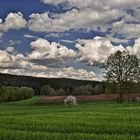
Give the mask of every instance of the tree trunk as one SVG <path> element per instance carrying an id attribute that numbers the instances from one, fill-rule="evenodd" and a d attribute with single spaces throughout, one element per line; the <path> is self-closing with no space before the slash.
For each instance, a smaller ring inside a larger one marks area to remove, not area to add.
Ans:
<path id="1" fill-rule="evenodd" d="M 118 103 L 123 103 L 124 102 L 124 98 L 123 93 L 119 93 Z"/>
<path id="2" fill-rule="evenodd" d="M 130 100 L 130 93 L 127 93 L 128 99 L 128 103 Z"/>

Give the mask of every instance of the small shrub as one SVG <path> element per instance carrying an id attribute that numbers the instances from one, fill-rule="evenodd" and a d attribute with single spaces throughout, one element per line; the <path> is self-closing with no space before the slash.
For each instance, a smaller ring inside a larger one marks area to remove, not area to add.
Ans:
<path id="1" fill-rule="evenodd" d="M 58 89 L 56 92 L 56 93 L 58 96 L 62 96 L 65 95 L 65 90 L 63 89 Z"/>
<path id="2" fill-rule="evenodd" d="M 19 95 L 21 99 L 27 99 L 33 97 L 34 93 L 34 90 L 31 88 L 26 87 L 22 87 L 18 89 L 18 95 Z"/>
<path id="3" fill-rule="evenodd" d="M 64 103 L 70 106 L 78 104 L 77 103 L 77 101 L 75 97 L 70 95 L 70 96 L 67 97 L 64 101 Z"/>
<path id="4" fill-rule="evenodd" d="M 47 95 L 51 96 L 56 95 L 56 93 L 54 89 L 49 85 L 44 85 L 41 89 L 41 95 Z"/>
<path id="5" fill-rule="evenodd" d="M 48 96 L 56 96 L 57 95 L 55 90 L 52 88 L 51 87 L 50 93 L 49 91 Z"/>
<path id="6" fill-rule="evenodd" d="M 88 95 L 90 95 L 94 94 L 94 88 L 89 84 L 85 86 L 86 92 L 87 90 Z"/>
<path id="7" fill-rule="evenodd" d="M 82 85 L 80 87 L 76 87 L 73 92 L 73 95 L 90 95 L 94 94 L 94 88 L 90 85 L 84 85 L 86 86 Z"/>

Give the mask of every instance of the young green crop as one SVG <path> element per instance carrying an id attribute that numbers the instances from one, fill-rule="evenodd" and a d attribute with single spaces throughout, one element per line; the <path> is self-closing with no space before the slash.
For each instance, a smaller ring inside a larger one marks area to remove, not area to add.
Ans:
<path id="1" fill-rule="evenodd" d="M 10 103 L 6 103 L 0 104 L 0 140 L 60 140 L 140 140 L 140 103 L 126 103 L 122 105 L 119 105 L 114 102 L 95 102 L 79 103 L 77 106 L 71 107 L 66 106 L 62 104 L 41 104 L 37 97 L 24 101 Z"/>

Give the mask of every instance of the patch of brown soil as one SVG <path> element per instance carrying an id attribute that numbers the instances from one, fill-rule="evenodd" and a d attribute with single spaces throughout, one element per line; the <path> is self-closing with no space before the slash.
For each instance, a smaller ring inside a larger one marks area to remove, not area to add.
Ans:
<path id="1" fill-rule="evenodd" d="M 100 95 L 85 95 L 85 96 L 83 95 L 79 96 L 75 96 L 77 100 L 78 101 L 109 101 L 118 100 L 116 99 L 120 96 L 117 94 L 108 95 L 106 94 L 102 94 Z M 63 102 L 64 100 L 67 96 L 42 96 L 41 99 L 43 103 L 60 102 Z M 140 97 L 140 96 L 139 92 L 138 94 L 131 94 L 129 95 L 129 99 L 135 99 L 136 97 Z M 125 100 L 128 100 L 128 95 L 126 95 L 128 94 L 124 95 Z"/>
<path id="2" fill-rule="evenodd" d="M 118 95 L 116 94 L 112 95 L 108 95 L 102 94 L 100 95 L 90 95 L 82 96 L 84 95 L 80 96 L 75 96 L 78 102 L 79 101 L 112 101 L 117 99 L 118 97 Z M 42 96 L 41 98 L 43 102 L 49 103 L 52 102 L 63 102 L 66 97 L 67 96 Z"/>

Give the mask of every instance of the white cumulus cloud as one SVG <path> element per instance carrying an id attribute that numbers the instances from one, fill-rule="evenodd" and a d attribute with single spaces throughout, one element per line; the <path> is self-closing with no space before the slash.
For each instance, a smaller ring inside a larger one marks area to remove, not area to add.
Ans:
<path id="1" fill-rule="evenodd" d="M 104 63 L 106 59 L 107 59 L 110 54 L 116 52 L 117 50 L 124 51 L 125 49 L 124 47 L 120 45 L 118 46 L 113 46 L 111 42 L 108 39 L 100 37 L 95 37 L 94 39 L 86 40 L 78 40 L 78 43 L 76 45 L 76 49 L 77 47 L 79 51 L 80 61 L 82 61 L 87 62 L 92 65 L 95 64 Z"/>
<path id="2" fill-rule="evenodd" d="M 37 40 L 30 43 L 31 47 L 33 50 L 28 56 L 29 59 L 57 59 L 68 58 L 72 58 L 76 56 L 76 52 L 75 51 L 64 46 L 59 43 L 53 42 L 52 43 L 48 42 L 48 40 L 42 38 L 38 38 Z"/>
<path id="3" fill-rule="evenodd" d="M 101 77 L 97 75 L 92 71 L 88 71 L 83 69 L 75 69 L 72 67 L 68 67 L 70 68 L 65 68 L 55 71 L 46 73 L 44 72 L 38 73 L 37 76 L 40 77 L 55 78 L 53 77 L 58 78 L 70 78 L 74 79 L 89 80 L 97 80 L 97 81 L 101 80 Z"/>
<path id="4" fill-rule="evenodd" d="M 31 62 L 27 60 L 25 56 L 22 56 L 24 55 L 19 53 L 17 54 L 10 54 L 8 51 L 0 50 L 0 68 L 3 69 L 23 69 L 38 70 L 45 70 L 48 68 L 45 66 L 39 65 L 32 63 Z"/>
<path id="5" fill-rule="evenodd" d="M 6 32 L 7 31 L 10 29 L 17 29 L 18 30 L 22 28 L 26 27 L 26 25 L 27 21 L 24 19 L 23 14 L 19 12 L 17 13 L 12 13 L 12 12 L 8 14 L 5 20 L 5 22 L 1 22 L 3 21 L 1 19 L 0 26 L 0 31 Z"/>

